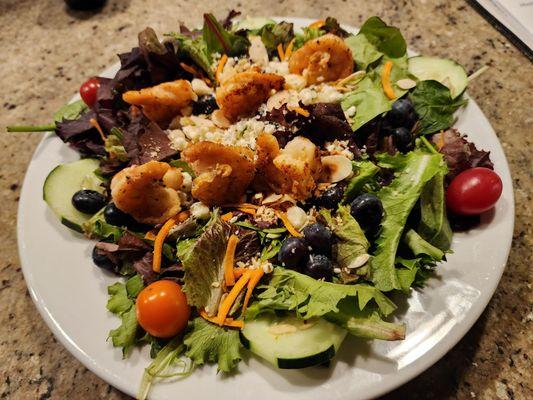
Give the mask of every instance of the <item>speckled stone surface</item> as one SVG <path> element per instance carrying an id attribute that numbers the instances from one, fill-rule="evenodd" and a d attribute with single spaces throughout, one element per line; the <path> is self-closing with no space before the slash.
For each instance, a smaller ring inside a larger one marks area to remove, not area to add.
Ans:
<path id="1" fill-rule="evenodd" d="M 237 8 L 249 15 L 289 15 L 317 18 L 332 14 L 345 23 L 357 25 L 370 15 L 380 15 L 388 22 L 401 28 L 412 48 L 423 53 L 455 59 L 472 72 L 484 64 L 492 68 L 472 84 L 470 93 L 488 117 L 500 138 L 511 166 L 517 209 L 513 247 L 505 274 L 489 306 L 465 338 L 438 363 L 414 380 L 384 398 L 391 399 L 533 399 L 532 324 L 533 320 L 531 274 L 532 223 L 531 202 L 531 136 L 533 132 L 533 65 L 465 2 L 420 0 L 359 1 L 331 0 L 326 1 L 282 0 L 217 1 L 111 0 L 99 14 L 67 12 L 61 0 L 0 0 L 0 83 L 0 125 L 47 123 L 52 114 L 74 94 L 85 77 L 94 75 L 116 60 L 115 53 L 127 50 L 135 44 L 137 32 L 148 24 L 160 32 L 175 29 L 178 20 L 193 24 L 200 23 L 202 12 L 210 10 L 221 16 L 231 8 Z M 1 226 L 0 237 L 0 397 L 11 399 L 123 399 L 128 398 L 87 370 L 56 341 L 39 316 L 29 296 L 22 276 L 16 245 L 16 215 L 19 192 L 26 167 L 40 138 L 39 134 L 2 134 L 0 138 L 2 161 L 0 165 Z"/>

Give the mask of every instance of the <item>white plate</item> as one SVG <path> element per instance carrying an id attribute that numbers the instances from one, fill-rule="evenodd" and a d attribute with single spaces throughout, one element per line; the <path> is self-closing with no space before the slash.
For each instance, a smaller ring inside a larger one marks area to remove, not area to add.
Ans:
<path id="1" fill-rule="evenodd" d="M 413 291 L 409 299 L 401 301 L 397 319 L 407 323 L 407 338 L 401 342 L 365 341 L 350 338 L 345 341 L 335 363 L 329 368 L 313 368 L 301 371 L 277 370 L 251 356 L 240 367 L 240 373 L 229 376 L 217 375 L 215 367 L 204 367 L 182 381 L 155 385 L 151 399 L 174 399 L 178 396 L 185 398 L 229 400 L 240 398 L 259 400 L 368 399 L 386 393 L 418 375 L 438 360 L 458 342 L 478 318 L 490 299 L 502 275 L 510 248 L 514 221 L 514 205 L 511 176 L 502 148 L 490 124 L 474 101 L 470 100 L 455 126 L 461 131 L 468 134 L 478 147 L 489 150 L 495 167 L 503 182 L 503 194 L 492 214 L 484 217 L 482 225 L 467 233 L 453 235 L 453 252 L 446 263 L 439 266 L 437 274 L 423 291 Z M 58 164 L 74 160 L 79 157 L 55 136 L 47 135 L 39 145 L 28 168 L 21 195 L 18 218 L 19 249 L 23 272 L 31 295 L 41 315 L 61 343 L 90 370 L 125 393 L 135 394 L 144 369 L 150 361 L 147 349 L 134 352 L 128 360 L 122 360 L 121 352 L 106 341 L 108 331 L 119 324 L 120 320 L 106 311 L 106 288 L 118 279 L 104 273 L 93 265 L 90 254 L 92 243 L 61 225 L 42 200 L 42 188 L 46 175 Z M 310 20 L 286 17 L 298 27 L 309 25 Z M 116 65 L 105 71 L 104 75 L 113 76 Z"/>

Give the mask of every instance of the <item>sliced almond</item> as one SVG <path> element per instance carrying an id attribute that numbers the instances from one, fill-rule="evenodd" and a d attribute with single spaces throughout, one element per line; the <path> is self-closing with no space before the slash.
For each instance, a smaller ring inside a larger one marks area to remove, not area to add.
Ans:
<path id="1" fill-rule="evenodd" d="M 403 79 L 401 79 L 396 82 L 396 84 L 399 88 L 404 90 L 408 90 L 415 87 L 416 86 L 416 82 L 414 80 L 407 78 Z"/>
<path id="2" fill-rule="evenodd" d="M 289 91 L 285 90 L 283 90 L 278 92 L 273 95 L 268 99 L 266 104 L 267 110 L 271 111 L 271 110 L 279 108 L 284 104 L 288 103 L 290 99 L 290 95 Z"/>
<path id="3" fill-rule="evenodd" d="M 306 212 L 301 208 L 297 206 L 293 206 L 288 208 L 286 212 L 288 218 L 290 222 L 296 230 L 300 231 L 307 223 L 308 219 Z"/>
<path id="4" fill-rule="evenodd" d="M 231 122 L 224 116 L 223 112 L 219 109 L 215 110 L 211 115 L 212 122 L 218 127 L 221 128 L 228 128 L 231 126 Z"/>
<path id="5" fill-rule="evenodd" d="M 367 254 L 363 254 L 355 258 L 347 267 L 347 269 L 351 270 L 352 269 L 356 269 L 361 267 L 365 265 L 369 259 L 371 255 Z"/>
<path id="6" fill-rule="evenodd" d="M 346 157 L 342 155 L 329 155 L 321 158 L 323 168 L 323 172 L 321 177 L 321 181 L 324 182 L 333 183 L 341 181 L 352 176 L 353 172 L 352 166 L 352 162 Z"/>
<path id="7" fill-rule="evenodd" d="M 278 202 L 282 197 L 282 195 L 273 193 L 266 197 L 262 202 L 262 204 L 272 204 Z"/>

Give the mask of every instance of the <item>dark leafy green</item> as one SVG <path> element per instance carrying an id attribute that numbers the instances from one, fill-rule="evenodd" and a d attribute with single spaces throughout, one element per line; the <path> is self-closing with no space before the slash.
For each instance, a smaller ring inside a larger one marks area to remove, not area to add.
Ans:
<path id="1" fill-rule="evenodd" d="M 379 167 L 372 162 L 368 160 L 361 160 L 359 161 L 355 161 L 352 163 L 355 174 L 350 180 L 344 194 L 344 202 L 347 203 L 351 202 L 355 197 L 360 194 L 364 186 L 370 182 L 374 181 L 375 177 L 379 171 Z"/>
<path id="2" fill-rule="evenodd" d="M 250 44 L 247 38 L 226 30 L 212 14 L 204 14 L 203 38 L 208 52 L 211 55 L 215 53 L 226 54 L 229 56 L 237 56 L 245 53 L 247 50 Z"/>
<path id="3" fill-rule="evenodd" d="M 257 33 L 261 38 L 269 54 L 272 54 L 276 52 L 277 47 L 280 43 L 284 45 L 290 42 L 294 37 L 293 24 L 283 21 L 276 24 L 268 24 L 262 27 Z"/>
<path id="4" fill-rule="evenodd" d="M 433 80 L 419 82 L 414 90 L 410 93 L 409 97 L 412 102 L 420 120 L 420 126 L 422 134 L 429 134 L 448 129 L 454 122 L 453 113 L 468 102 L 460 96 L 452 100 L 450 91 L 445 85 Z"/>
<path id="5" fill-rule="evenodd" d="M 405 55 L 407 46 L 405 41 L 399 29 L 388 25 L 376 15 L 366 20 L 359 32 L 358 35 L 363 35 L 371 44 L 375 46 L 378 51 L 392 58 L 398 58 Z"/>

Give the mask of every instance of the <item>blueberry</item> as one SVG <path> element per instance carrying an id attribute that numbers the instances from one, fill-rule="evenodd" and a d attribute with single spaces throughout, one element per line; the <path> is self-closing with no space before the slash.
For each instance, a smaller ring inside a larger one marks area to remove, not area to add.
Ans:
<path id="1" fill-rule="evenodd" d="M 211 95 L 204 95 L 199 98 L 197 102 L 193 103 L 193 115 L 204 114 L 211 114 L 214 110 L 218 109 L 218 105 L 217 105 L 215 97 Z"/>
<path id="2" fill-rule="evenodd" d="M 410 150 L 412 143 L 413 137 L 411 133 L 407 128 L 403 127 L 398 127 L 400 128 L 395 128 L 392 132 L 393 141 L 395 146 L 402 152 L 406 152 Z"/>
<path id="3" fill-rule="evenodd" d="M 136 224 L 136 222 L 132 216 L 120 210 L 114 203 L 110 203 L 105 207 L 104 212 L 104 217 L 106 222 L 111 225 L 118 226 L 131 226 Z"/>
<path id="4" fill-rule="evenodd" d="M 315 199 L 315 204 L 319 207 L 329 209 L 333 209 L 337 207 L 339 203 L 343 200 L 344 194 L 345 185 L 337 184 L 333 186 L 331 186 L 322 192 L 321 192 L 320 196 Z"/>
<path id="5" fill-rule="evenodd" d="M 304 228 L 303 231 L 305 242 L 317 253 L 329 255 L 331 253 L 332 241 L 332 232 L 323 225 L 319 223 L 314 223 L 316 224 L 309 225 Z"/>
<path id="6" fill-rule="evenodd" d="M 315 279 L 323 279 L 327 281 L 331 281 L 332 277 L 333 268 L 332 264 L 330 260 L 327 256 L 319 254 L 314 254 L 310 256 L 309 260 L 306 265 L 304 272 L 305 274 L 314 278 Z"/>
<path id="7" fill-rule="evenodd" d="M 383 207 L 380 199 L 376 196 L 372 194 L 362 194 L 354 199 L 350 206 L 351 208 L 351 214 L 357 221 L 363 230 L 370 232 L 376 232 L 381 223 L 383 215 Z"/>
<path id="8" fill-rule="evenodd" d="M 94 246 L 93 249 L 92 253 L 92 257 L 94 264 L 100 268 L 113 272 L 117 272 L 117 267 L 105 252 L 101 251 L 97 246 Z"/>
<path id="9" fill-rule="evenodd" d="M 79 211 L 83 213 L 89 214 L 93 214 L 100 210 L 100 209 L 104 207 L 107 201 L 105 196 L 97 191 L 91 190 L 82 190 L 75 192 L 72 198 L 72 205 Z"/>
<path id="10" fill-rule="evenodd" d="M 393 126 L 398 127 L 405 127 L 409 129 L 413 126 L 416 121 L 416 116 L 413 105 L 410 100 L 406 98 L 403 98 L 396 101 L 392 104 L 391 109 L 387 114 L 387 119 Z"/>
<path id="11" fill-rule="evenodd" d="M 292 237 L 288 237 L 283 243 L 278 253 L 278 259 L 282 266 L 291 269 L 300 270 L 307 261 L 309 254 L 307 246 L 304 240 L 300 238 Z"/>

